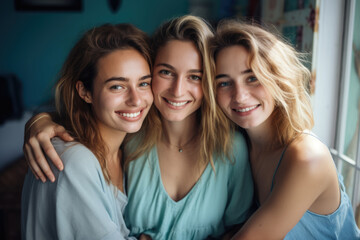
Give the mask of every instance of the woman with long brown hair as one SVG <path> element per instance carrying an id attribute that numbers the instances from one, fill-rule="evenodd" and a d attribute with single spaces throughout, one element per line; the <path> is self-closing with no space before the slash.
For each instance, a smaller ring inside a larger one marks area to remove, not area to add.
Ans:
<path id="1" fill-rule="evenodd" d="M 22 239 L 127 239 L 129 232 L 124 221 L 123 214 L 127 201 L 124 185 L 122 143 L 127 133 L 132 133 L 139 130 L 152 104 L 153 100 L 151 89 L 151 62 L 148 39 L 145 33 L 131 25 L 127 24 L 112 25 L 108 24 L 88 30 L 71 51 L 62 69 L 60 78 L 57 83 L 55 96 L 58 122 L 65 126 L 74 138 L 72 142 L 65 142 L 55 137 L 51 142 L 56 152 L 63 160 L 65 168 L 62 172 L 52 168 L 56 177 L 54 183 L 49 182 L 43 183 L 35 179 L 34 175 L 29 171 L 25 180 L 22 196 Z"/>

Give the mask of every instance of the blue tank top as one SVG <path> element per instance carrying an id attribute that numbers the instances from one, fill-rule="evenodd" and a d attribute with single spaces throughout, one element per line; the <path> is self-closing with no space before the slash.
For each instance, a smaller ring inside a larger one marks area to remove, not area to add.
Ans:
<path id="1" fill-rule="evenodd" d="M 286 235 L 285 240 L 304 240 L 302 239 L 311 240 L 320 240 L 324 239 L 329 240 L 333 239 L 344 240 L 353 240 L 360 239 L 360 231 L 356 224 L 352 207 L 350 200 L 344 189 L 343 178 L 339 172 L 338 174 L 339 184 L 340 186 L 341 198 L 340 207 L 332 213 L 328 215 L 322 215 L 314 213 L 308 210 L 290 232 Z M 286 149 L 286 146 L 283 151 L 273 176 L 271 187 L 271 192 L 274 185 L 274 179 L 281 162 Z"/>

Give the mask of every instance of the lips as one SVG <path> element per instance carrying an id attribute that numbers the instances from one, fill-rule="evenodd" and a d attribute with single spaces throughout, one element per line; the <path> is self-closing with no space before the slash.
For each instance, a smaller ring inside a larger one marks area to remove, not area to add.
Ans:
<path id="1" fill-rule="evenodd" d="M 163 98 L 167 103 L 175 107 L 181 107 L 185 105 L 191 101 L 172 101 L 165 98 Z"/>
<path id="2" fill-rule="evenodd" d="M 125 117 L 133 118 L 138 116 L 139 114 L 140 116 L 141 111 L 133 113 L 126 113 L 116 112 L 120 115 L 121 115 Z"/>
<path id="3" fill-rule="evenodd" d="M 114 112 L 124 119 L 129 120 L 136 120 L 140 118 L 141 116 L 142 111 L 143 113 L 143 109 L 135 112 L 116 111 Z"/>
<path id="4" fill-rule="evenodd" d="M 247 107 L 238 108 L 234 108 L 233 111 L 240 113 L 246 113 L 251 111 L 255 109 L 261 105 L 260 104 L 256 105 Z"/>

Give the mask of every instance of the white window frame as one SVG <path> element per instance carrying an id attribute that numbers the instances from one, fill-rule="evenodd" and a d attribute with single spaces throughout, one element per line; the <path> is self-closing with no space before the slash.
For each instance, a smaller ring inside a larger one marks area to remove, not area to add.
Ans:
<path id="1" fill-rule="evenodd" d="M 344 36 L 341 70 L 339 103 L 336 136 L 335 147 L 330 150 L 337 164 L 338 169 L 341 169 L 344 162 L 350 165 L 354 170 L 354 182 L 352 192 L 352 203 L 354 211 L 359 204 L 360 186 L 360 134 L 358 134 L 357 149 L 355 159 L 352 159 L 343 154 L 344 153 L 344 149 L 346 126 L 350 81 L 350 74 L 352 62 L 352 50 L 354 26 L 356 0 L 347 0 L 345 3 Z M 360 5 L 360 2 L 356 3 Z"/>
<path id="2" fill-rule="evenodd" d="M 354 211 L 359 203 L 360 179 L 360 140 L 358 144 L 356 159 L 351 159 L 343 154 L 346 125 L 346 115 L 348 96 L 352 50 L 353 33 L 354 29 L 355 3 L 360 4 L 359 0 L 347 0 L 343 1 L 335 0 L 317 0 L 317 5 L 319 14 L 318 23 L 318 32 L 316 37 L 314 47 L 314 52 L 316 57 L 313 61 L 316 79 L 315 92 L 312 97 L 315 125 L 312 131 L 319 136 L 330 149 L 331 152 L 338 169 L 346 162 L 355 169 L 354 185 L 352 191 L 352 203 Z"/>

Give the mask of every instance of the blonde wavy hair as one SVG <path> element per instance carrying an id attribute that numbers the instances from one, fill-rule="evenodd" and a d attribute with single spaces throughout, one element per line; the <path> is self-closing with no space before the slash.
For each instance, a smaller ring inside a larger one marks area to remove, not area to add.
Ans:
<path id="1" fill-rule="evenodd" d="M 128 24 L 119 24 L 115 25 L 107 24 L 88 30 L 81 38 L 71 50 L 64 64 L 60 73 L 60 77 L 55 87 L 55 99 L 58 117 L 58 121 L 68 130 L 69 130 L 76 140 L 84 145 L 92 151 L 97 158 L 101 166 L 105 178 L 108 183 L 111 183 L 106 159 L 105 159 L 108 149 L 102 138 L 96 122 L 96 118 L 92 109 L 92 105 L 85 102 L 79 95 L 76 89 L 76 82 L 82 81 L 86 90 L 93 92 L 93 84 L 98 72 L 97 66 L 98 60 L 117 50 L 130 49 L 135 49 L 144 57 L 151 68 L 151 57 L 148 36 L 143 32 L 132 25 Z"/>
<path id="2" fill-rule="evenodd" d="M 151 48 L 153 52 L 153 61 L 155 60 L 158 50 L 168 42 L 172 40 L 188 41 L 193 42 L 200 53 L 202 58 L 202 66 L 203 70 L 202 85 L 204 96 L 201 106 L 197 114 L 200 124 L 200 150 L 200 158 L 199 163 L 210 163 L 214 170 L 213 155 L 214 154 L 223 158 L 224 156 L 229 157 L 232 145 L 229 136 L 223 133 L 228 132 L 229 126 L 228 121 L 226 117 L 222 119 L 217 113 L 221 112 L 216 103 L 212 80 L 214 75 L 214 70 L 211 66 L 209 59 L 209 52 L 208 43 L 209 39 L 213 37 L 213 31 L 210 25 L 202 18 L 190 15 L 186 15 L 172 19 L 166 22 L 157 29 L 153 35 L 151 41 Z M 151 148 L 153 148 L 159 140 L 163 133 L 161 122 L 160 113 L 153 104 L 147 119 L 149 120 L 144 123 L 141 131 L 136 135 L 141 137 L 141 142 L 133 153 L 129 155 L 128 161 L 134 160 L 144 154 L 148 154 Z"/>
<path id="3" fill-rule="evenodd" d="M 285 145 L 289 143 L 292 139 L 305 130 L 311 130 L 314 124 L 312 108 L 309 93 L 309 87 L 311 75 L 309 70 L 303 65 L 304 55 L 296 51 L 293 47 L 278 36 L 268 31 L 257 25 L 244 23 L 234 20 L 223 20 L 218 26 L 214 37 L 211 41 L 210 48 L 211 62 L 215 67 L 217 54 L 223 49 L 230 46 L 239 45 L 245 47 L 249 54 L 249 66 L 262 85 L 267 89 L 275 101 L 275 108 L 272 116 L 273 126 L 278 143 Z"/>

